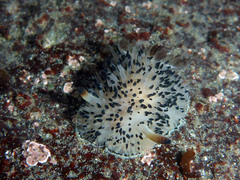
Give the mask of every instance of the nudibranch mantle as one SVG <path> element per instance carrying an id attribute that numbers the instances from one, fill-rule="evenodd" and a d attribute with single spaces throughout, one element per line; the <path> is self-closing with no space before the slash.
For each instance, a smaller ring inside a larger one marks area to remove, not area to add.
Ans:
<path id="1" fill-rule="evenodd" d="M 171 142 L 169 138 L 172 132 L 185 124 L 185 118 L 189 105 L 189 94 L 186 86 L 182 81 L 179 75 L 176 74 L 173 66 L 168 64 L 165 53 L 162 47 L 157 45 L 145 47 L 143 42 L 139 42 L 134 46 L 128 44 L 123 48 L 119 45 L 115 50 L 111 49 L 113 56 L 113 60 L 109 63 L 109 67 L 99 72 L 96 78 L 98 81 L 94 89 L 88 89 L 80 88 L 81 97 L 87 102 L 85 106 L 81 107 L 78 114 L 78 122 L 77 127 L 81 137 L 90 142 L 100 146 L 104 146 L 108 152 L 123 158 L 129 158 L 144 154 L 151 150 L 157 144 L 168 144 Z"/>

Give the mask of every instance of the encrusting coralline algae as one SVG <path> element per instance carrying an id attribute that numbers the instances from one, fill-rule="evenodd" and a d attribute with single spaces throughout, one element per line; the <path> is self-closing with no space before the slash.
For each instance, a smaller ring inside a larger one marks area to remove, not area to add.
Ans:
<path id="1" fill-rule="evenodd" d="M 116 50 L 111 49 L 113 56 L 113 60 L 109 63 L 109 67 L 99 72 L 97 78 L 98 82 L 93 89 L 88 89 L 81 88 L 80 93 L 83 99 L 87 102 L 85 106 L 80 108 L 77 123 L 77 127 L 82 138 L 97 145 L 106 147 L 106 150 L 115 155 L 125 158 L 129 158 L 145 154 L 157 144 L 168 144 L 171 142 L 169 138 L 172 132 L 185 123 L 184 118 L 188 109 L 189 103 L 189 96 L 188 91 L 179 76 L 175 74 L 174 67 L 169 65 L 164 51 L 162 47 L 157 45 L 151 46 L 147 46 L 142 42 L 137 42 L 136 45 L 126 44 L 122 48 L 120 43 Z"/>

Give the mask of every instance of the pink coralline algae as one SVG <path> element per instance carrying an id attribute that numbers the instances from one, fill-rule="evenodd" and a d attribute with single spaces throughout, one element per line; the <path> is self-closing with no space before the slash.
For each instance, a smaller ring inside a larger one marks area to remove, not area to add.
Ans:
<path id="1" fill-rule="evenodd" d="M 45 145 L 41 144 L 39 144 L 36 142 L 27 140 L 22 146 L 22 148 L 25 150 L 22 153 L 26 159 L 26 163 L 30 166 L 34 166 L 38 164 L 39 161 L 39 163 L 43 163 L 47 162 L 48 158 L 51 157 L 51 152 L 47 149 Z"/>

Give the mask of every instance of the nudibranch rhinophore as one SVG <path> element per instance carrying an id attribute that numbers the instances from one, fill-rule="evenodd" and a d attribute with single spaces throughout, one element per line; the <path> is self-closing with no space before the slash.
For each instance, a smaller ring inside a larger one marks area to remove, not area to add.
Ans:
<path id="1" fill-rule="evenodd" d="M 129 158 L 144 154 L 151 150 L 157 144 L 168 144 L 171 142 L 169 138 L 172 132 L 177 129 L 185 123 L 185 118 L 189 105 L 189 96 L 186 84 L 183 83 L 179 75 L 176 74 L 173 66 L 169 64 L 166 57 L 168 56 L 165 52 L 162 47 L 157 45 L 145 47 L 144 42 L 137 42 L 135 45 L 129 44 L 123 48 L 119 45 L 115 50 L 111 49 L 113 56 L 113 60 L 108 64 L 108 68 L 104 69 L 96 76 L 97 82 L 94 89 L 88 89 L 80 88 L 81 97 L 87 102 L 85 106 L 81 107 L 79 111 L 77 120 L 78 122 L 77 127 L 81 137 L 88 141 L 100 146 L 104 146 L 108 152 L 123 158 Z"/>

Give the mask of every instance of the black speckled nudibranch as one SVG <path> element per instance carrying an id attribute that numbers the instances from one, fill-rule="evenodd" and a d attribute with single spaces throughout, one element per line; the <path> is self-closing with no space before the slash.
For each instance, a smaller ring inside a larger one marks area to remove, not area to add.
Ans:
<path id="1" fill-rule="evenodd" d="M 100 146 L 104 146 L 108 152 L 123 158 L 129 158 L 144 154 L 150 150 L 157 144 L 168 144 L 171 142 L 169 138 L 172 132 L 177 129 L 185 123 L 185 116 L 188 110 L 189 104 L 189 95 L 186 86 L 175 72 L 174 67 L 170 65 L 163 54 L 161 46 L 158 45 L 145 47 L 143 42 L 138 42 L 133 47 L 130 43 L 123 48 L 119 45 L 115 50 L 111 49 L 113 56 L 113 60 L 109 63 L 109 67 L 99 72 L 96 78 L 97 82 L 94 89 L 88 89 L 80 88 L 81 97 L 87 102 L 85 106 L 81 107 L 78 114 L 78 123 L 77 127 L 81 137 L 88 141 Z"/>

